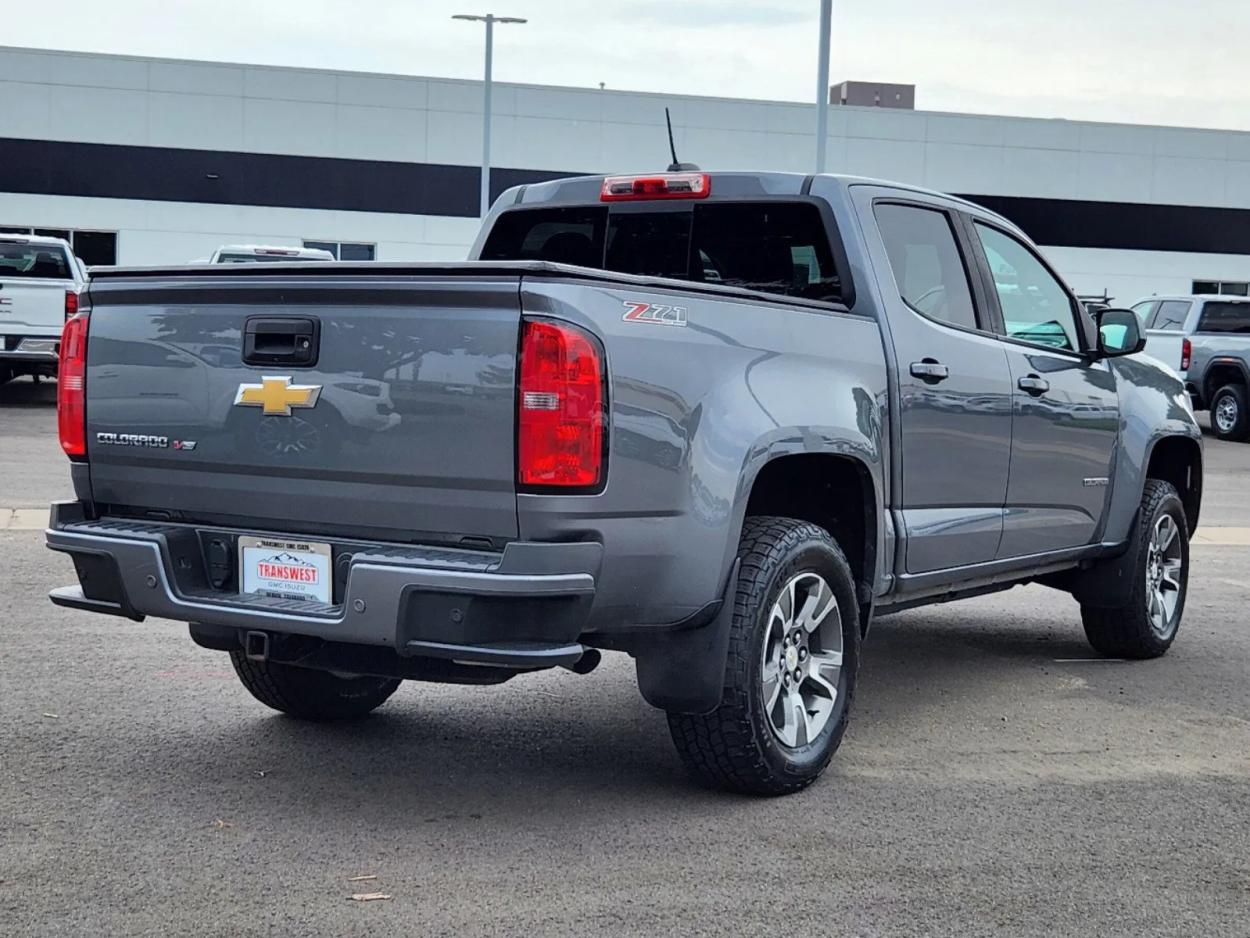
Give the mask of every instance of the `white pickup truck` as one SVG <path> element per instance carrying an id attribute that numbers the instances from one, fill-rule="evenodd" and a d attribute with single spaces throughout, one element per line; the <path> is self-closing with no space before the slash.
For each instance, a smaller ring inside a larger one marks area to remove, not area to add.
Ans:
<path id="1" fill-rule="evenodd" d="M 0 384 L 24 374 L 54 376 L 57 371 L 60 337 L 65 321 L 77 312 L 78 291 L 86 282 L 86 270 L 65 240 L 48 237 L 0 234 Z"/>
<path id="2" fill-rule="evenodd" d="M 224 245 L 216 250 L 206 263 L 213 264 L 227 264 L 302 261 L 335 261 L 335 256 L 329 250 L 317 248 L 259 245 Z"/>

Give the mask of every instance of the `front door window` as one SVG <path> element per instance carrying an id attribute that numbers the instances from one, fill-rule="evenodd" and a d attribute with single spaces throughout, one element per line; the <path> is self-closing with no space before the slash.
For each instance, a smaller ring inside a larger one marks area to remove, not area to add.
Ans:
<path id="1" fill-rule="evenodd" d="M 1067 290 L 1023 243 L 995 228 L 978 223 L 975 227 L 985 252 L 1003 316 L 1005 335 L 1017 340 L 1051 348 L 1076 351 L 1081 349 L 1073 299 Z"/>

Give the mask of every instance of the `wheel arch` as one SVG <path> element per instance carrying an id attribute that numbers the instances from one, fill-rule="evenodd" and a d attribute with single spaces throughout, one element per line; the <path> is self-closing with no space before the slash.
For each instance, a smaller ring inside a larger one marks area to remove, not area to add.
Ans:
<path id="1" fill-rule="evenodd" d="M 746 516 L 771 515 L 794 518 L 816 524 L 831 534 L 845 553 L 855 579 L 860 610 L 861 631 L 866 632 L 871 616 L 880 540 L 880 509 L 873 473 L 865 461 L 843 452 L 778 453 L 760 464 L 749 480 L 744 510 L 736 525 L 734 543 L 740 535 Z"/>
<path id="2" fill-rule="evenodd" d="M 1203 468 L 1202 449 L 1198 441 L 1189 436 L 1177 435 L 1167 435 L 1155 439 L 1149 448 L 1143 482 L 1143 491 L 1146 478 L 1169 482 L 1177 491 L 1184 507 L 1189 536 L 1196 530 L 1199 520 L 1203 480 Z"/>
<path id="3" fill-rule="evenodd" d="M 1210 360 L 1203 375 L 1202 398 L 1209 407 L 1219 389 L 1228 384 L 1239 384 L 1250 387 L 1250 370 L 1242 360 L 1225 356 L 1220 356 Z"/>

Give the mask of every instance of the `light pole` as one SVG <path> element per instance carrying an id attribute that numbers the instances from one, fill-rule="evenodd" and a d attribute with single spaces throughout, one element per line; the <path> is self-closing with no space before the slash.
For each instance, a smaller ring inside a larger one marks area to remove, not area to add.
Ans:
<path id="1" fill-rule="evenodd" d="M 484 219 L 490 207 L 490 158 L 493 42 L 493 28 L 495 23 L 510 24 L 523 24 L 528 21 L 524 18 L 496 16 L 492 14 L 481 15 L 465 14 L 453 15 L 452 19 L 483 22 L 485 26 L 485 51 L 483 141 L 483 150 L 480 185 L 480 214 Z"/>
<path id="2" fill-rule="evenodd" d="M 817 108 L 816 139 L 816 174 L 825 172 L 828 125 L 831 13 L 832 15 L 832 0 L 821 0 L 819 49 L 816 104 Z"/>

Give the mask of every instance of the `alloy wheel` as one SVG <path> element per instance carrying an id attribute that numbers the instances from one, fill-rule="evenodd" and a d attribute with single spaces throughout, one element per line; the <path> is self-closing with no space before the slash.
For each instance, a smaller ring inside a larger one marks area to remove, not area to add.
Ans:
<path id="1" fill-rule="evenodd" d="M 1182 594 L 1182 575 L 1183 569 L 1182 536 L 1175 519 L 1169 514 L 1163 514 L 1154 524 L 1148 549 L 1146 572 L 1146 590 L 1147 610 L 1153 631 L 1162 638 L 1167 638 L 1175 628 L 1175 613 Z"/>
<path id="2" fill-rule="evenodd" d="M 770 611 L 765 631 L 761 660 L 761 675 L 765 713 L 772 733 L 783 746 L 797 748 L 807 745 L 817 738 L 827 725 L 836 708 L 843 655 L 842 620 L 836 597 L 826 580 L 817 573 L 807 572 L 792 577 L 782 588 Z"/>

